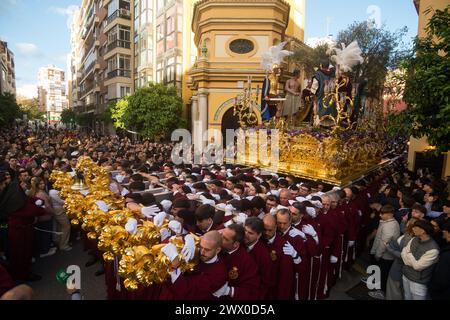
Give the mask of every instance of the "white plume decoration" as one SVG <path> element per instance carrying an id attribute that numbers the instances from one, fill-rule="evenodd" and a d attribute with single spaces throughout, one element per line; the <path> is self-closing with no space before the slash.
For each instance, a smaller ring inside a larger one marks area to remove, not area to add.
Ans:
<path id="1" fill-rule="evenodd" d="M 331 50 L 337 54 L 331 56 L 331 60 L 340 66 L 341 70 L 345 72 L 352 71 L 352 68 L 357 65 L 363 63 L 364 60 L 362 56 L 362 52 L 356 40 L 347 46 L 343 43 L 341 44 L 342 48 L 336 47 Z"/>
<path id="2" fill-rule="evenodd" d="M 282 60 L 287 56 L 289 56 L 293 54 L 293 52 L 287 50 L 283 50 L 283 49 L 287 42 L 282 42 L 277 45 L 270 47 L 268 51 L 264 52 L 262 55 L 262 59 L 261 66 L 263 70 L 268 71 L 272 70 L 272 66 L 275 64 L 281 64 Z"/>

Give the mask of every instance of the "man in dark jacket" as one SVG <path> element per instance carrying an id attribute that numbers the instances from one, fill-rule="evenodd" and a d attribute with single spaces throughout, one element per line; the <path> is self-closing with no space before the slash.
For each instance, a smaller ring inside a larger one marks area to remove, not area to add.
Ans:
<path id="1" fill-rule="evenodd" d="M 429 286 L 429 292 L 431 300 L 450 300 L 450 238 L 450 221 L 448 221 L 442 226 L 442 231 L 443 237 L 446 242 L 446 246 L 442 248 L 440 253 L 439 260 L 434 270 Z"/>

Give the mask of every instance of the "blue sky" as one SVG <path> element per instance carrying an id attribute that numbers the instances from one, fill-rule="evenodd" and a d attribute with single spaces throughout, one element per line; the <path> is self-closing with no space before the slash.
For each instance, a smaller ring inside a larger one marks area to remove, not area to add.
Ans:
<path id="1" fill-rule="evenodd" d="M 82 0 L 0 0 L 0 38 L 8 42 L 8 46 L 14 52 L 16 60 L 16 82 L 19 94 L 36 95 L 37 74 L 40 67 L 53 64 L 66 70 L 66 57 L 70 50 L 70 32 L 67 25 L 75 6 L 80 4 Z M 312 37 L 325 37 L 327 32 L 327 20 L 329 27 L 329 32 L 334 35 L 354 21 L 365 21 L 370 15 L 366 12 L 370 6 L 376 6 L 374 12 L 379 12 L 380 22 L 385 23 L 388 29 L 393 31 L 405 26 L 410 29 L 406 40 L 414 37 L 417 31 L 418 18 L 412 0 L 306 0 L 305 40 Z"/>
<path id="2" fill-rule="evenodd" d="M 306 0 L 305 31 L 305 40 L 312 37 L 323 37 L 327 35 L 327 24 L 329 27 L 329 33 L 336 37 L 340 30 L 344 29 L 354 21 L 365 21 L 369 18 L 374 17 L 378 17 L 381 24 L 385 24 L 388 30 L 394 31 L 406 26 L 408 27 L 408 33 L 404 40 L 407 42 L 417 34 L 418 24 L 418 15 L 412 0 L 310 0 Z"/>

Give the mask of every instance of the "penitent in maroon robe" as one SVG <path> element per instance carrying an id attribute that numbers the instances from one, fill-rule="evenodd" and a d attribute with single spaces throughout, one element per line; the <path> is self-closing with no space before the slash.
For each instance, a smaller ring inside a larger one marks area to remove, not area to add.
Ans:
<path id="1" fill-rule="evenodd" d="M 174 283 L 169 280 L 163 284 L 160 299 L 163 300 L 217 300 L 212 294 L 224 286 L 227 280 L 227 272 L 225 264 L 223 260 L 220 257 L 218 260 L 212 263 L 208 263 L 200 262 L 196 267 L 192 274 L 180 275 Z"/>
<path id="2" fill-rule="evenodd" d="M 294 284 L 295 276 L 295 270 L 293 261 L 291 257 L 284 254 L 283 247 L 285 245 L 286 241 L 282 239 L 280 235 L 276 234 L 274 239 L 269 240 L 266 244 L 273 264 L 274 271 L 274 287 L 270 288 L 268 299 L 271 300 L 294 300 L 295 292 Z"/>
<path id="3" fill-rule="evenodd" d="M 335 265 L 330 263 L 330 256 L 334 254 L 337 258 L 340 254 L 340 248 L 339 244 L 341 240 L 339 225 L 339 219 L 334 210 L 330 210 L 327 212 L 322 212 L 314 219 L 320 231 L 320 244 L 322 252 L 320 260 L 321 261 L 317 286 L 314 295 L 316 299 L 323 299 L 325 298 L 330 287 L 329 288 L 330 279 L 334 277 Z"/>
<path id="4" fill-rule="evenodd" d="M 297 252 L 301 258 L 301 262 L 298 264 L 294 264 L 295 272 L 295 286 L 294 284 L 295 292 L 295 300 L 306 300 L 308 295 L 310 267 L 310 257 L 307 250 L 306 244 L 306 240 L 299 236 L 292 238 L 287 231 L 284 235 L 280 235 L 284 241 L 288 241 L 294 248 Z M 289 230 L 296 227 L 292 226 Z"/>
<path id="5" fill-rule="evenodd" d="M 248 251 L 251 257 L 253 258 L 259 269 L 259 274 L 261 281 L 260 293 L 259 298 L 263 300 L 268 299 L 268 295 L 270 288 L 275 287 L 274 267 L 267 247 L 263 244 L 262 240 L 258 240 L 254 246 Z"/>
<path id="6" fill-rule="evenodd" d="M 26 280 L 31 273 L 31 262 L 33 253 L 34 239 L 34 222 L 36 217 L 47 215 L 44 209 L 35 205 L 36 198 L 27 198 L 27 201 L 24 207 L 11 214 L 8 219 L 8 241 L 10 249 L 10 270 L 12 277 L 16 280 Z"/>
<path id="7" fill-rule="evenodd" d="M 318 298 L 316 297 L 317 285 L 319 280 L 322 261 L 321 234 L 320 226 L 314 219 L 308 218 L 310 219 L 303 219 L 297 224 L 293 226 L 302 232 L 302 228 L 307 225 L 311 225 L 317 234 L 317 238 L 318 242 L 310 235 L 306 234 L 306 238 L 305 244 L 307 253 L 309 257 L 309 267 L 306 269 L 310 272 L 306 277 L 307 282 L 308 280 L 308 285 L 304 287 L 301 293 L 301 299 L 311 300 L 315 300 Z"/>
<path id="8" fill-rule="evenodd" d="M 231 253 L 224 253 L 223 256 L 227 270 L 227 279 L 230 287 L 234 287 L 234 295 L 231 300 L 254 300 L 259 298 L 260 282 L 258 266 L 256 264 L 253 259 L 244 247 L 240 246 L 237 250 Z"/>

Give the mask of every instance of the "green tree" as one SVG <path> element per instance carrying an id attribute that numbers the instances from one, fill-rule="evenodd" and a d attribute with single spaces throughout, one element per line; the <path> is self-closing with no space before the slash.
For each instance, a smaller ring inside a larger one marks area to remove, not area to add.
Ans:
<path id="1" fill-rule="evenodd" d="M 365 21 L 363 22 L 355 22 L 349 26 L 346 30 L 339 32 L 336 41 L 338 44 L 343 43 L 347 45 L 356 40 L 360 46 L 364 60 L 363 63 L 353 68 L 353 72 L 350 73 L 354 83 L 359 83 L 363 79 L 368 79 L 367 92 L 367 97 L 381 99 L 383 93 L 386 76 L 389 70 L 394 70 L 398 65 L 401 59 L 406 55 L 407 51 L 402 40 L 407 31 L 406 27 L 394 32 L 385 29 L 385 25 L 380 28 L 372 27 Z"/>
<path id="2" fill-rule="evenodd" d="M 9 126 L 13 123 L 15 119 L 22 117 L 22 113 L 18 104 L 17 104 L 15 96 L 9 93 L 4 94 L 0 95 L 0 126 Z"/>
<path id="3" fill-rule="evenodd" d="M 28 98 L 20 96 L 19 95 L 16 99 L 22 113 L 27 115 L 28 120 L 34 120 L 36 119 L 43 120 L 44 118 L 45 113 L 40 111 L 39 110 L 39 103 L 37 98 Z"/>
<path id="4" fill-rule="evenodd" d="M 301 66 L 305 72 L 306 78 L 312 78 L 312 77 L 319 66 L 321 61 L 328 58 L 327 52 L 329 49 L 329 45 L 325 43 L 319 45 L 314 48 L 311 48 L 305 45 L 298 48 L 290 58 L 294 62 Z"/>
<path id="5" fill-rule="evenodd" d="M 186 126 L 181 114 L 182 110 L 182 101 L 178 94 L 176 87 L 153 83 L 149 83 L 147 87 L 138 88 L 135 93 L 121 99 L 111 110 L 111 115 L 115 127 L 137 132 L 147 138 L 157 140 L 165 138 L 175 129 Z"/>
<path id="6" fill-rule="evenodd" d="M 61 122 L 65 124 L 72 124 L 77 123 L 77 115 L 72 109 L 66 108 L 68 109 L 64 109 L 61 114 Z"/>
<path id="7" fill-rule="evenodd" d="M 427 35 L 423 38 L 416 38 L 414 54 L 405 59 L 403 65 L 406 71 L 404 79 L 405 83 L 404 100 L 409 107 L 400 113 L 390 116 L 390 132 L 399 132 L 417 138 L 427 137 L 428 142 L 435 147 L 435 154 L 450 151 L 450 28 L 450 5 L 444 10 L 436 10 L 427 25 L 426 31 Z"/>

